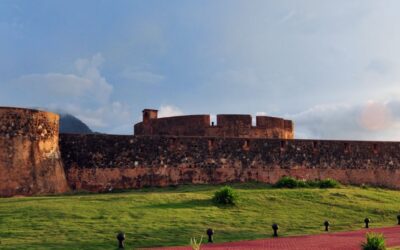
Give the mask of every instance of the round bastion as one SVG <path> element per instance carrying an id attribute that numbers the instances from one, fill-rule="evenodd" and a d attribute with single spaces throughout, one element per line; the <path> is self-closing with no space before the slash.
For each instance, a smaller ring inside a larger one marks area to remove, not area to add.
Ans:
<path id="1" fill-rule="evenodd" d="M 6 107 L 0 107 L 0 196 L 28 195 L 39 194 L 59 193 L 68 191 L 68 187 L 62 163 L 58 144 L 59 134 L 59 116 L 54 113 L 30 109 Z"/>

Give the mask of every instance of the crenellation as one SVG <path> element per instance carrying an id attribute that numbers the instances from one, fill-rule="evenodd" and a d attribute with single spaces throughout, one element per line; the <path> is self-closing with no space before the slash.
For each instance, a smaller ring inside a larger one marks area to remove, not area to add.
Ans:
<path id="1" fill-rule="evenodd" d="M 260 116 L 256 116 L 256 126 L 252 126 L 252 119 L 251 115 L 226 114 L 221 114 L 217 115 L 217 124 L 210 123 L 210 115 L 193 115 L 157 118 L 157 110 L 145 109 L 143 112 L 143 121 L 134 125 L 134 134 L 138 136 L 148 135 L 183 136 L 206 136 L 222 137 L 226 138 L 230 137 L 249 138 L 275 138 L 294 139 L 293 125 L 292 121 L 276 117 Z"/>

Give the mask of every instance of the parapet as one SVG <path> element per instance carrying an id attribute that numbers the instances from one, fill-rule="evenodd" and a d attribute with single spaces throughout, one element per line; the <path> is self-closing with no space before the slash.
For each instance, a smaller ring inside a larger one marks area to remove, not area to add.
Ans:
<path id="1" fill-rule="evenodd" d="M 134 126 L 134 131 L 135 135 L 163 135 L 186 136 L 202 136 L 207 132 L 205 131 L 210 125 L 210 115 L 189 115 L 187 116 L 180 116 L 163 118 L 159 118 L 145 119 L 139 123 Z"/>
<path id="2" fill-rule="evenodd" d="M 151 109 L 145 109 L 143 112 L 143 121 L 134 125 L 134 134 L 138 136 L 188 136 L 211 137 L 220 137 L 225 138 L 230 137 L 237 138 L 263 138 L 290 139 L 294 139 L 293 122 L 290 120 L 286 120 L 282 118 L 263 116 L 256 116 L 256 126 L 252 126 L 252 116 L 239 114 L 221 114 L 217 115 L 217 124 L 210 123 L 210 115 L 193 115 L 157 118 L 157 110 Z"/>
<path id="3" fill-rule="evenodd" d="M 242 115 L 234 114 L 236 115 L 230 114 L 219 114 L 221 115 L 217 115 L 217 122 L 218 126 L 223 127 L 234 127 L 251 128 L 252 124 L 252 119 L 251 115 Z"/>

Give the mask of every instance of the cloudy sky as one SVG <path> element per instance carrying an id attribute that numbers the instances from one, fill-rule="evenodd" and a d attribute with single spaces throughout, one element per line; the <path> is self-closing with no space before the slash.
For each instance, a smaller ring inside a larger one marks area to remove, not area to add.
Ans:
<path id="1" fill-rule="evenodd" d="M 139 121 L 142 108 L 158 108 L 163 116 L 199 113 L 236 113 L 263 114 L 294 119 L 297 138 L 400 140 L 400 1 L 379 0 L 293 1 L 243 0 L 153 1 L 89 1 L 14 1 L 2 0 L 0 4 L 0 106 L 42 107 L 54 110 L 64 110 L 80 118 L 94 130 L 108 133 L 131 134 L 133 123 Z"/>

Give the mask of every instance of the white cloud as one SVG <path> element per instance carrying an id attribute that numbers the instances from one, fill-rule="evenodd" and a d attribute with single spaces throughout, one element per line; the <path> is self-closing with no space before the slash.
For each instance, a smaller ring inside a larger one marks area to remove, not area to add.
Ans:
<path id="1" fill-rule="evenodd" d="M 83 95 L 94 83 L 89 79 L 72 74 L 47 73 L 45 74 L 35 74 L 25 75 L 18 78 L 15 83 L 20 85 L 23 88 L 33 88 L 42 89 L 49 93 L 60 96 L 70 96 L 79 97 Z"/>
<path id="2" fill-rule="evenodd" d="M 163 75 L 154 73 L 150 71 L 144 70 L 137 70 L 125 69 L 121 74 L 121 76 L 136 83 L 141 83 L 154 84 L 162 82 L 165 78 Z"/>
<path id="3" fill-rule="evenodd" d="M 158 112 L 158 117 L 166 117 L 175 116 L 179 116 L 184 114 L 178 107 L 171 105 L 161 105 Z"/>
<path id="4" fill-rule="evenodd" d="M 295 134 L 296 138 L 316 139 L 374 140 L 400 140 L 400 134 L 399 130 L 400 124 L 400 112 L 396 113 L 397 107 L 400 107 L 400 100 L 394 100 L 387 102 L 370 101 L 366 103 L 353 105 L 343 104 L 319 105 L 297 114 L 286 117 L 294 120 L 295 124 Z"/>
<path id="5" fill-rule="evenodd" d="M 390 109 L 384 103 L 374 102 L 369 102 L 362 108 L 359 119 L 359 124 L 364 128 L 371 131 L 377 131 L 384 130 L 388 128 L 392 125 L 394 121 L 393 121 Z"/>
<path id="6" fill-rule="evenodd" d="M 101 54 L 97 54 L 89 59 L 78 59 L 75 63 L 75 72 L 71 74 L 54 73 L 34 74 L 24 75 L 20 77 L 13 82 L 22 92 L 34 93 L 38 96 L 42 96 L 37 92 L 46 92 L 49 98 L 56 98 L 59 100 L 67 99 L 71 101 L 71 98 L 75 100 L 84 99 L 92 102 L 105 103 L 108 101 L 114 87 L 102 76 L 99 69 L 104 61 L 104 59 Z"/>
<path id="7" fill-rule="evenodd" d="M 60 73 L 31 74 L 22 76 L 12 82 L 15 87 L 14 91 L 19 91 L 22 95 L 26 97 L 26 106 L 44 107 L 53 110 L 69 113 L 77 117 L 94 130 L 105 132 L 112 130 L 111 128 L 123 126 L 132 123 L 132 116 L 130 111 L 130 107 L 123 103 L 111 100 L 111 96 L 113 91 L 113 87 L 101 73 L 100 69 L 105 60 L 99 52 L 90 58 L 79 58 L 74 62 L 75 72 L 66 74 Z M 125 133 L 131 133 L 128 129 Z"/>
<path id="8" fill-rule="evenodd" d="M 125 126 L 129 123 L 132 127 L 132 117 L 129 106 L 118 102 L 110 102 L 103 105 L 100 105 L 93 108 L 90 108 L 79 105 L 70 104 L 60 107 L 59 105 L 55 105 L 51 106 L 52 109 L 59 110 L 69 113 L 74 115 L 95 130 L 97 129 L 103 131 L 113 131 L 117 127 Z M 128 130 L 125 131 L 119 130 L 119 133 L 132 133 Z"/>

